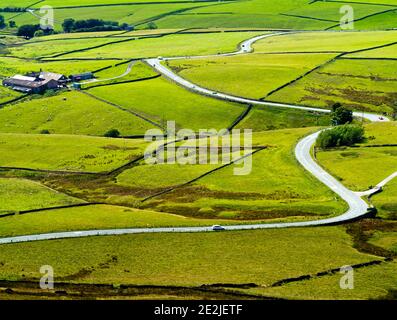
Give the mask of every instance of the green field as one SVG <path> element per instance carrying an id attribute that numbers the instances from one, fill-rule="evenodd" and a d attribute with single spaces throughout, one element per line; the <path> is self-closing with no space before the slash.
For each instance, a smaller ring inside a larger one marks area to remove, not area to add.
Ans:
<path id="1" fill-rule="evenodd" d="M 392 174 L 397 171 L 397 153 L 396 147 L 381 146 L 387 142 L 392 143 L 397 141 L 397 126 L 395 122 L 383 124 L 370 124 L 365 126 L 366 130 L 366 136 L 370 139 L 368 143 L 359 144 L 359 148 L 343 148 L 327 151 L 322 151 L 317 153 L 317 159 L 327 170 L 337 177 L 348 187 L 357 191 L 364 191 L 374 186 Z M 371 145 L 376 147 L 369 148 Z"/>
<path id="2" fill-rule="evenodd" d="M 206 54 L 216 54 L 219 52 L 230 52 L 235 51 L 238 44 L 243 41 L 259 34 L 263 34 L 265 32 L 231 32 L 229 33 L 222 33 L 186 34 L 180 34 L 170 35 L 158 38 L 152 38 L 142 39 L 114 44 L 95 49 L 65 55 L 61 56 L 67 58 L 119 58 L 126 59 L 165 56 L 203 55 Z M 56 48 L 62 48 L 58 43 Z M 194 40 L 194 46 L 191 44 Z"/>
<path id="3" fill-rule="evenodd" d="M 238 105 L 204 97 L 190 92 L 173 84 L 162 78 L 159 78 L 151 80 L 117 85 L 109 87 L 101 87 L 89 89 L 89 93 L 107 100 L 144 115 L 158 123 L 165 124 L 166 121 L 175 121 L 178 128 L 186 128 L 194 130 L 215 128 L 220 129 L 229 127 L 232 123 L 244 110 L 244 106 Z M 202 123 L 203 119 L 207 120 L 203 129 Z"/>
<path id="4" fill-rule="evenodd" d="M 81 203 L 82 201 L 65 195 L 45 187 L 36 182 L 22 179 L 6 178 L 0 178 L 0 214 L 4 212 L 18 212 L 18 211 L 53 207 Z M 0 229 L 4 227 L 3 222 L 7 219 L 2 217 Z M 11 224 L 11 228 L 13 228 L 13 224 Z"/>
<path id="5" fill-rule="evenodd" d="M 390 182 L 384 187 L 382 192 L 372 197 L 372 201 L 379 211 L 379 216 L 385 219 L 397 220 L 397 179 L 395 179 Z M 393 234 L 389 235 L 393 237 Z M 394 236 L 395 239 L 395 233 Z"/>
<path id="6" fill-rule="evenodd" d="M 21 96 L 23 95 L 19 93 L 10 89 L 4 87 L 0 87 L 0 103 L 6 103 Z"/>
<path id="7" fill-rule="evenodd" d="M 3 246 L 0 255 L 0 261 L 7 259 L 7 264 L 0 269 L 1 278 L 21 279 L 23 274 L 30 279 L 38 277 L 38 271 L 43 262 L 52 265 L 57 272 L 59 280 L 68 275 L 75 281 L 89 283 L 113 283 L 199 286 L 203 284 L 222 283 L 256 283 L 260 285 L 270 284 L 277 280 L 309 273 L 313 273 L 345 265 L 373 260 L 377 257 L 360 253 L 351 247 L 352 243 L 350 237 L 340 228 L 333 227 L 329 228 L 275 230 L 198 234 L 177 234 L 133 235 L 113 237 L 99 237 L 9 245 Z M 99 264 L 106 262 L 112 255 L 118 258 L 105 269 L 100 268 Z M 83 269 L 92 270 L 86 276 L 80 277 L 78 272 Z M 74 264 L 69 262 L 73 258 Z"/>
<path id="8" fill-rule="evenodd" d="M 183 77 L 190 80 L 196 84 L 222 92 L 240 96 L 258 99 L 265 96 L 270 92 L 304 74 L 308 71 L 332 59 L 336 55 L 330 54 L 317 54 L 308 56 L 307 54 L 277 55 L 250 54 L 241 56 L 199 59 L 185 60 L 171 60 L 166 64 Z"/>
<path id="9" fill-rule="evenodd" d="M 348 52 L 356 50 L 365 49 L 389 43 L 395 42 L 397 31 L 377 31 L 364 33 L 358 32 L 344 32 L 340 33 L 334 32 L 314 32 L 298 33 L 267 38 L 261 40 L 254 44 L 254 48 L 256 52 L 265 53 L 290 52 L 320 52 L 329 51 Z"/>
<path id="10" fill-rule="evenodd" d="M 352 300 L 385 299 L 388 295 L 389 291 L 395 290 L 395 285 L 397 281 L 396 275 L 397 265 L 395 261 L 379 265 L 366 267 L 362 269 L 358 269 L 354 271 L 354 290 L 342 290 L 339 285 L 342 274 L 337 273 L 333 275 L 318 277 L 304 281 L 295 282 L 278 287 L 262 289 L 251 289 L 244 291 L 247 293 L 291 299 L 307 299 L 314 300 L 318 299 L 325 300 Z"/>
<path id="11" fill-rule="evenodd" d="M 109 130 L 115 128 L 119 130 L 121 134 L 126 136 L 137 134 L 143 134 L 147 130 L 153 128 L 153 125 L 131 114 L 104 103 L 78 92 L 75 91 L 71 92 L 64 92 L 55 96 L 41 99 L 33 99 L 28 101 L 15 104 L 0 109 L 0 120 L 3 124 L 0 128 L 0 132 L 17 133 L 39 133 L 43 130 L 48 130 L 52 133 L 61 134 L 72 134 L 97 135 L 102 136 Z"/>
<path id="12" fill-rule="evenodd" d="M 128 140 L 104 138 L 79 136 L 57 135 L 35 135 L 13 134 L 0 134 L 0 151 L 2 155 L 0 162 L 0 167 L 18 167 L 36 169 L 54 170 L 75 171 L 93 171 L 95 172 L 104 171 L 116 168 L 140 156 L 146 147 L 146 143 L 141 140 Z"/>
<path id="13" fill-rule="evenodd" d="M 238 129 L 251 129 L 254 131 L 259 131 L 280 129 L 287 128 L 295 128 L 315 126 L 328 126 L 330 122 L 330 118 L 329 115 L 320 113 L 306 112 L 283 108 L 275 108 L 264 106 L 255 106 L 251 112 L 235 127 Z"/>
<path id="14" fill-rule="evenodd" d="M 397 78 L 393 68 L 397 65 L 397 61 L 338 59 L 277 92 L 269 95 L 267 99 L 273 101 L 327 108 L 337 102 L 349 107 L 354 110 L 362 110 L 381 113 L 386 112 L 392 114 L 396 109 L 395 102 L 397 98 L 396 92 L 397 82 Z"/>

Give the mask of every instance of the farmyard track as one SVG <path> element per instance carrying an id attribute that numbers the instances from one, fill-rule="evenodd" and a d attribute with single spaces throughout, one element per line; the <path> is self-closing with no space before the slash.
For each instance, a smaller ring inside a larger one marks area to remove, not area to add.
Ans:
<path id="1" fill-rule="evenodd" d="M 343 199 L 349 205 L 349 209 L 343 214 L 332 218 L 298 222 L 282 223 L 256 224 L 234 225 L 224 226 L 225 230 L 245 230 L 279 228 L 316 226 L 341 223 L 359 218 L 367 214 L 370 206 L 362 199 L 360 194 L 354 192 L 348 189 L 328 173 L 312 158 L 311 150 L 320 132 L 320 131 L 308 136 L 299 141 L 295 149 L 295 156 L 299 163 L 309 172 L 315 177 Z M 164 228 L 135 228 L 79 231 L 62 232 L 1 238 L 0 244 L 5 244 L 45 240 L 94 236 L 115 235 L 149 233 L 176 233 L 199 232 L 209 232 L 213 231 L 211 226 L 206 227 L 186 227 Z M 247 104 L 262 105 L 273 107 L 290 108 L 308 111 L 323 112 L 330 112 L 329 110 L 295 105 L 269 102 L 243 98 L 216 92 L 200 87 L 179 76 L 161 64 L 161 60 L 179 59 L 202 58 L 208 56 L 200 56 L 196 57 L 176 57 L 160 59 L 150 59 L 144 60 L 150 65 L 166 77 L 189 90 L 219 99 Z M 252 44 L 257 41 L 268 37 L 287 34 L 288 33 L 276 33 L 253 37 L 241 43 L 239 50 L 235 52 L 222 54 L 215 56 L 229 56 L 241 54 L 247 54 L 252 51 Z M 375 114 L 357 112 L 353 114 L 358 117 L 363 117 L 371 121 L 388 121 L 388 119 Z"/>

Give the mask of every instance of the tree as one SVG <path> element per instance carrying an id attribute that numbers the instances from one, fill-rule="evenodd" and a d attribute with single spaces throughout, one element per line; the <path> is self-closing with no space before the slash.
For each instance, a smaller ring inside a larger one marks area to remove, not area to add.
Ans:
<path id="1" fill-rule="evenodd" d="M 19 36 L 20 36 L 24 37 L 28 39 L 34 37 L 35 32 L 40 29 L 40 25 L 24 25 L 20 27 L 19 28 L 17 34 Z"/>
<path id="2" fill-rule="evenodd" d="M 0 29 L 7 27 L 6 26 L 4 17 L 1 15 L 0 16 Z"/>
<path id="3" fill-rule="evenodd" d="M 11 28 L 15 28 L 16 26 L 16 24 L 14 20 L 10 20 L 9 23 L 9 27 Z"/>
<path id="4" fill-rule="evenodd" d="M 75 24 L 75 20 L 71 18 L 68 18 L 67 20 L 66 18 L 62 24 L 62 27 L 64 31 L 65 32 L 69 33 L 70 32 L 73 30 Z"/>
<path id="5" fill-rule="evenodd" d="M 150 22 L 149 24 L 148 22 L 148 29 L 153 29 L 151 30 L 156 29 L 158 28 L 156 24 L 154 22 Z"/>
<path id="6" fill-rule="evenodd" d="M 344 107 L 339 103 L 335 103 L 332 107 L 331 118 L 331 122 L 333 126 L 342 125 L 347 123 L 351 123 L 353 120 L 353 112 L 350 110 Z"/>
<path id="7" fill-rule="evenodd" d="M 107 131 L 104 135 L 106 137 L 114 138 L 118 138 L 120 136 L 120 132 L 116 129 L 111 129 Z"/>

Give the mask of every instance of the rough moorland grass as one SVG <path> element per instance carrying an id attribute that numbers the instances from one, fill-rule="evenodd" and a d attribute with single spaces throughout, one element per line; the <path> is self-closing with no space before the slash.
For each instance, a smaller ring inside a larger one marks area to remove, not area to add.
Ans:
<path id="1" fill-rule="evenodd" d="M 394 42 L 396 38 L 397 31 L 377 31 L 373 32 L 343 32 L 339 33 L 335 32 L 315 32 L 301 33 L 272 37 L 261 40 L 254 44 L 254 48 L 256 52 L 263 52 L 267 53 L 274 52 L 294 52 L 298 51 L 307 52 L 315 51 L 319 52 L 326 51 L 339 51 L 344 52 L 368 48 Z"/>
<path id="2" fill-rule="evenodd" d="M 175 121 L 178 127 L 192 129 L 192 130 L 218 128 L 219 129 L 229 127 L 232 123 L 244 110 L 244 106 L 242 106 L 206 97 L 192 93 L 162 78 L 159 78 L 150 80 L 139 82 L 116 85 L 108 87 L 91 88 L 89 92 L 95 95 L 134 111 L 143 114 L 159 123 L 163 123 L 166 121 Z"/>
<path id="3" fill-rule="evenodd" d="M 144 210 L 140 210 L 123 207 L 107 205 L 95 205 L 91 206 L 77 207 L 63 209 L 58 209 L 1 218 L 0 223 L 0 237 L 56 232 L 83 230 L 104 229 L 131 228 L 174 227 L 181 226 L 210 226 L 216 223 L 222 223 L 227 222 L 220 220 L 216 221 L 208 219 L 194 219 L 170 214 Z M 58 203 L 55 200 L 45 199 L 45 196 L 49 198 L 51 194 L 40 196 L 42 201 L 35 204 L 37 208 L 38 203 L 42 206 L 50 207 L 55 204 L 67 204 L 67 197 L 62 198 L 58 195 Z M 19 198 L 15 198 L 14 203 L 8 203 L 10 208 L 14 205 L 13 210 L 17 209 L 15 205 L 17 200 L 24 200 L 23 193 Z M 26 191 L 21 189 L 17 191 Z"/>
<path id="4" fill-rule="evenodd" d="M 157 209 L 186 215 L 216 217 L 237 217 L 241 219 L 252 219 L 273 218 L 289 216 L 324 215 L 329 215 L 341 213 L 345 210 L 345 205 L 329 190 L 299 167 L 293 155 L 293 148 L 298 139 L 313 129 L 290 129 L 284 130 L 263 132 L 254 134 L 254 145 L 266 145 L 270 147 L 255 154 L 252 158 L 252 171 L 247 175 L 234 175 L 234 168 L 243 166 L 235 164 L 215 172 L 201 179 L 190 186 L 181 188 L 150 201 L 147 205 Z M 162 170 L 163 179 L 167 179 L 167 165 Z M 141 167 L 142 171 L 151 169 L 149 167 Z M 185 170 L 190 170 L 188 165 Z"/>
<path id="5" fill-rule="evenodd" d="M 307 54 L 275 55 L 250 54 L 241 56 L 185 60 L 175 60 L 166 62 L 168 65 L 182 76 L 202 86 L 223 92 L 240 96 L 254 98 L 259 98 L 263 97 L 271 91 L 291 81 L 317 66 L 333 58 L 336 55 L 328 54 L 315 54 L 308 56 Z"/>
<path id="6" fill-rule="evenodd" d="M 353 249 L 350 237 L 339 227 L 292 229 L 196 234 L 149 234 L 101 237 L 49 241 L 4 245 L 0 253 L 0 261 L 7 262 L 0 269 L 1 279 L 22 279 L 22 273 L 27 278 L 40 278 L 39 269 L 41 265 L 50 264 L 57 272 L 57 279 L 70 275 L 74 282 L 123 284 L 184 285 L 194 286 L 216 283 L 256 283 L 261 285 L 270 284 L 283 278 L 294 277 L 309 273 L 314 273 L 348 264 L 352 264 L 375 260 L 373 256 L 360 253 Z M 113 258 L 113 262 L 107 263 L 108 269 L 100 268 L 100 265 Z M 91 271 L 81 277 L 77 274 L 82 269 Z"/>
<path id="7" fill-rule="evenodd" d="M 2 155 L 0 159 L 0 166 L 55 170 L 78 171 L 105 171 L 122 165 L 142 154 L 146 144 L 143 140 L 129 140 L 81 136 L 59 135 L 36 135 L 14 134 L 0 134 L 0 152 Z"/>
<path id="8" fill-rule="evenodd" d="M 397 96 L 396 92 L 397 82 L 397 77 L 393 71 L 397 66 L 397 61 L 365 60 L 360 60 L 340 59 L 310 74 L 305 77 L 268 97 L 269 100 L 281 102 L 291 103 L 328 108 L 333 104 L 337 102 L 356 110 L 365 110 L 371 112 L 392 112 L 396 108 L 395 103 Z"/>
<path id="9" fill-rule="evenodd" d="M 149 129 L 154 128 L 151 124 L 131 114 L 92 98 L 77 91 L 71 92 L 63 92 L 55 96 L 46 98 L 33 99 L 5 107 L 0 110 L 0 132 L 19 133 L 39 133 L 43 130 L 48 130 L 52 133 L 61 134 L 73 134 L 96 135 L 102 136 L 107 131 L 114 128 L 118 129 L 122 135 L 144 134 Z"/>
<path id="10" fill-rule="evenodd" d="M 396 232 L 388 232 L 376 231 L 373 235 L 368 242 L 372 244 L 383 248 L 387 250 L 390 250 L 396 253 L 397 253 L 397 236 Z"/>
<path id="11" fill-rule="evenodd" d="M 397 171 L 397 152 L 396 147 L 377 147 L 367 148 L 368 145 L 397 142 L 397 126 L 395 122 L 381 124 L 372 124 L 366 125 L 367 130 L 366 137 L 379 137 L 369 141 L 369 143 L 363 143 L 356 147 L 344 148 L 327 151 L 322 151 L 317 153 L 317 158 L 322 165 L 341 180 L 348 187 L 358 191 L 365 190 L 372 186 L 374 186 L 393 173 Z"/>
<path id="12" fill-rule="evenodd" d="M 102 58 L 122 58 L 126 59 L 165 56 L 203 55 L 204 54 L 216 54 L 219 52 L 230 52 L 235 51 L 238 44 L 244 40 L 266 32 L 233 32 L 231 33 L 219 33 L 197 34 L 183 34 L 171 35 L 159 38 L 141 39 L 107 46 L 100 48 L 62 56 L 66 58 L 79 57 Z"/>
<path id="13" fill-rule="evenodd" d="M 23 179 L 5 178 L 0 178 L 0 212 L 29 210 L 34 209 L 51 207 L 65 205 L 80 203 L 80 200 L 70 197 L 47 188 L 38 183 Z M 1 225 L 0 230 L 3 226 L 3 219 L 0 224 Z"/>
<path id="14" fill-rule="evenodd" d="M 357 299 L 361 300 L 376 299 L 385 299 L 390 289 L 395 291 L 397 279 L 397 263 L 394 261 L 379 265 L 366 267 L 354 270 L 354 290 L 340 289 L 340 282 L 343 275 L 338 273 L 308 280 L 295 282 L 276 287 L 244 290 L 247 293 L 291 299 L 303 299 L 314 300 L 318 299 L 333 300 L 346 300 Z"/>
<path id="15" fill-rule="evenodd" d="M 121 173 L 117 178 L 117 183 L 121 185 L 146 188 L 158 188 L 174 186 L 191 180 L 219 166 L 219 165 L 202 164 L 190 165 L 188 166 L 180 164 L 170 164 L 148 165 L 142 165 L 136 166 Z"/>

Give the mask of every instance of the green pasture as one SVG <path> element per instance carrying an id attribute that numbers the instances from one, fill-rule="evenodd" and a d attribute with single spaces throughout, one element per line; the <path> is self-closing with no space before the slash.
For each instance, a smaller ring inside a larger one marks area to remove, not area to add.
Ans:
<path id="1" fill-rule="evenodd" d="M 90 38 L 88 39 L 64 40 L 42 41 L 16 45 L 8 48 L 9 52 L 9 55 L 20 58 L 32 58 L 51 57 L 51 56 L 75 50 L 81 50 L 86 48 L 100 45 L 120 40 L 119 39 L 107 38 Z"/>
<path id="2" fill-rule="evenodd" d="M 397 44 L 377 49 L 362 51 L 363 52 L 353 53 L 348 55 L 345 57 L 360 58 L 367 58 L 371 59 L 372 58 L 379 59 L 386 58 L 393 59 L 397 59 Z"/>
<path id="3" fill-rule="evenodd" d="M 291 229 L 214 233 L 166 234 L 150 234 L 98 237 L 25 243 L 1 246 L 0 261 L 8 261 L 0 270 L 0 274 L 3 279 L 20 280 L 24 276 L 30 278 L 40 278 L 39 267 L 44 264 L 49 264 L 57 271 L 59 282 L 63 277 L 72 276 L 68 280 L 92 283 L 200 286 L 204 284 L 223 283 L 255 283 L 261 285 L 268 285 L 278 280 L 310 273 L 314 273 L 348 264 L 354 264 L 377 259 L 371 255 L 363 254 L 352 248 L 352 239 L 339 227 Z M 88 274 L 84 272 L 84 277 L 79 277 L 79 270 L 91 270 Z M 109 268 L 100 268 L 105 263 Z"/>
<path id="4" fill-rule="evenodd" d="M 43 208 L 81 203 L 81 201 L 50 189 L 36 182 L 22 179 L 10 178 L 0 178 L 0 215 L 2 213 Z M 1 218 L 0 225 L 1 230 L 4 226 L 3 222 L 5 218 Z"/>
<path id="5" fill-rule="evenodd" d="M 22 96 L 22 94 L 18 92 L 12 90 L 8 88 L 1 86 L 0 87 L 0 103 L 5 103 L 12 100 Z M 0 108 L 0 113 L 1 111 L 1 106 Z"/>
<path id="6" fill-rule="evenodd" d="M 371 112 L 381 113 L 385 112 L 392 113 L 396 108 L 395 104 L 397 97 L 396 93 L 397 81 L 397 77 L 393 70 L 397 65 L 397 61 L 367 60 L 343 59 L 339 59 L 315 71 L 296 82 L 269 96 L 268 99 L 273 101 L 326 108 L 330 108 L 334 103 L 338 102 L 354 110 L 361 110 Z"/>
<path id="7" fill-rule="evenodd" d="M 172 60 L 167 62 L 168 65 L 182 76 L 201 86 L 222 92 L 240 96 L 258 99 L 265 96 L 268 93 L 304 74 L 310 70 L 332 59 L 336 55 L 328 54 L 313 54 L 309 56 L 306 54 L 283 54 L 277 55 L 250 54 L 241 56 L 183 60 Z"/>
<path id="8" fill-rule="evenodd" d="M 348 52 L 356 50 L 365 49 L 389 43 L 395 42 L 397 31 L 382 31 L 360 32 L 315 32 L 295 33 L 267 38 L 261 40 L 252 45 L 257 53 L 294 52 L 318 52 L 329 51 Z"/>
<path id="9" fill-rule="evenodd" d="M 250 112 L 236 127 L 236 129 L 251 129 L 255 132 L 270 130 L 290 128 L 294 128 L 320 126 L 328 126 L 330 123 L 330 116 L 324 113 L 308 112 L 301 110 L 263 106 L 255 106 Z"/>
<path id="10" fill-rule="evenodd" d="M 17 133 L 39 133 L 43 130 L 47 130 L 51 133 L 62 134 L 93 135 L 102 136 L 109 130 L 114 128 L 119 130 L 121 134 L 126 136 L 130 135 L 143 134 L 149 129 L 154 128 L 151 124 L 127 112 L 123 111 L 76 91 L 71 92 L 63 92 L 55 96 L 37 99 L 33 99 L 12 105 L 8 105 L 0 110 L 0 132 Z"/>
<path id="11" fill-rule="evenodd" d="M 257 294 L 274 297 L 290 299 L 317 300 L 317 299 L 326 300 L 359 300 L 386 299 L 390 290 L 395 290 L 395 285 L 397 281 L 396 273 L 397 269 L 397 263 L 393 261 L 379 265 L 371 266 L 354 270 L 354 289 L 340 289 L 340 283 L 343 273 L 337 273 L 320 277 L 316 277 L 308 280 L 295 282 L 272 288 L 259 288 L 257 289 L 239 290 L 249 294 Z"/>
<path id="12" fill-rule="evenodd" d="M 157 78 L 140 82 L 121 84 L 108 87 L 100 87 L 89 89 L 89 93 L 120 105 L 125 108 L 144 115 L 149 118 L 165 125 L 165 121 L 175 121 L 177 127 L 190 129 L 194 130 L 215 128 L 220 129 L 229 127 L 232 123 L 244 110 L 244 106 L 234 104 L 206 97 L 192 93 L 162 78 Z"/>
<path id="13" fill-rule="evenodd" d="M 0 161 L 0 166 L 5 167 L 18 167 L 36 169 L 73 171 L 92 171 L 96 172 L 110 170 L 118 167 L 140 156 L 146 147 L 146 143 L 141 140 L 130 140 L 68 135 L 36 135 L 14 134 L 0 134 L 0 152 L 2 155 Z"/>
<path id="14" fill-rule="evenodd" d="M 65 7 L 65 2 L 63 2 L 63 6 L 54 6 L 54 12 L 55 22 L 54 29 L 57 31 L 62 31 L 62 22 L 68 18 L 72 18 L 76 20 L 94 19 L 99 19 L 116 21 L 120 23 L 126 23 L 133 25 L 146 27 L 148 22 L 176 12 L 183 11 L 187 9 L 203 6 L 206 3 L 165 3 L 157 4 L 149 3 L 145 5 L 133 5 L 130 0 L 130 4 L 109 6 L 83 6 L 79 3 L 78 6 L 73 6 L 69 3 Z M 35 15 L 28 12 L 19 15 L 14 18 L 13 19 L 18 26 L 26 24 L 34 24 L 39 23 L 39 18 L 35 16 L 36 15 L 41 16 L 40 11 L 36 9 Z M 46 4 L 40 3 L 40 7 Z"/>
<path id="15" fill-rule="evenodd" d="M 393 220 L 397 220 L 397 180 L 396 178 L 383 187 L 383 192 L 377 194 L 371 198 L 371 200 L 378 210 L 378 214 L 381 218 Z"/>
<path id="16" fill-rule="evenodd" d="M 64 55 L 65 58 L 120 58 L 124 59 L 156 57 L 161 56 L 174 56 L 197 55 L 214 54 L 226 52 L 232 52 L 236 50 L 238 44 L 243 41 L 266 32 L 230 32 L 228 33 L 214 33 L 192 34 L 181 34 L 169 35 L 157 38 L 151 38 L 141 39 L 120 43 L 76 53 Z M 57 47 L 60 51 L 63 47 L 58 44 Z"/>
<path id="17" fill-rule="evenodd" d="M 371 143 L 361 143 L 359 147 L 341 148 L 333 150 L 317 152 L 317 158 L 321 165 L 325 167 L 330 173 L 337 177 L 348 187 L 357 191 L 363 191 L 374 186 L 392 174 L 397 171 L 397 152 L 396 147 L 383 147 L 381 143 L 390 143 L 397 142 L 397 127 L 395 122 L 388 124 L 372 124 L 366 125 L 367 130 L 366 135 Z M 367 147 L 373 145 L 379 145 L 375 147 Z M 376 138 L 379 133 L 379 138 Z"/>

